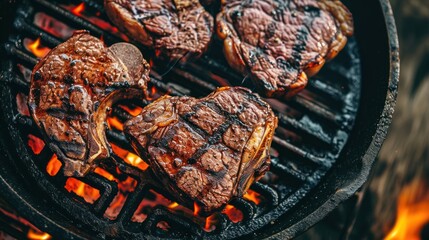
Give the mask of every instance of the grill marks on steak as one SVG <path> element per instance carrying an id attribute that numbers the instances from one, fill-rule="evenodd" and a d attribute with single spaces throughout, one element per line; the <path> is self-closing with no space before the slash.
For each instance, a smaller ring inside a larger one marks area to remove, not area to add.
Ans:
<path id="1" fill-rule="evenodd" d="M 144 108 L 141 114 L 125 123 L 124 128 L 136 151 L 150 162 L 155 174 L 163 181 L 167 189 L 183 203 L 189 205 L 194 201 L 199 203 L 203 211 L 207 213 L 219 208 L 225 204 L 233 197 L 242 195 L 254 181 L 258 180 L 268 169 L 270 161 L 269 150 L 274 131 L 277 126 L 277 119 L 268 104 L 246 89 L 237 87 L 233 88 L 226 87 L 219 89 L 205 98 L 197 99 L 190 97 L 163 97 Z"/>
<path id="2" fill-rule="evenodd" d="M 249 73 L 251 78 L 262 94 L 269 97 L 291 97 L 305 87 L 309 77 L 315 75 L 322 67 L 326 61 L 334 58 L 347 42 L 347 37 L 353 35 L 353 22 L 351 14 L 347 8 L 338 0 L 223 0 L 221 13 L 217 15 L 217 32 L 219 37 L 224 40 L 224 51 L 227 60 L 232 67 L 245 74 Z"/>
<path id="3" fill-rule="evenodd" d="M 214 22 L 213 18 L 203 7 L 198 0 L 105 0 L 105 8 L 108 15 L 112 22 L 120 29 L 136 40 L 147 46 L 153 47 L 158 53 L 166 56 L 171 60 L 176 60 L 186 56 L 199 56 L 206 50 L 211 39 Z"/>
<path id="4" fill-rule="evenodd" d="M 106 116 L 110 107 L 116 100 L 142 96 L 148 80 L 149 67 L 138 49 L 128 43 L 118 43 L 109 48 L 105 47 L 103 42 L 84 31 L 77 31 L 70 39 L 56 47 L 34 67 L 31 80 L 31 86 L 29 96 L 29 107 L 37 126 L 41 129 L 46 141 L 55 154 L 64 162 L 64 175 L 69 176 L 73 175 L 82 176 L 95 166 L 98 160 L 108 157 L 110 150 L 104 132 L 106 125 Z"/>

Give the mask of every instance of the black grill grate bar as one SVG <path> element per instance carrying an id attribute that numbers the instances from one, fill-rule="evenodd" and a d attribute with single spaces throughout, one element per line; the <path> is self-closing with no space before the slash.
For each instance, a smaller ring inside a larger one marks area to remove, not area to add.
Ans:
<path id="1" fill-rule="evenodd" d="M 40 37 L 40 38 L 46 45 L 48 47 L 52 48 L 60 44 L 62 41 L 58 38 L 46 32 L 32 24 L 28 24 L 24 19 L 20 18 L 16 18 L 14 22 L 14 26 L 16 30 L 25 34 L 25 35 L 29 35 L 33 37 Z"/>
<path id="2" fill-rule="evenodd" d="M 281 113 L 276 112 L 280 124 L 291 127 L 299 131 L 303 132 L 307 135 L 324 143 L 327 145 L 331 145 L 332 141 L 332 137 L 329 135 L 324 131 L 314 131 L 314 127 L 311 127 L 317 125 L 316 123 L 312 122 L 309 120 L 303 123 L 304 122 L 299 121 L 294 118 L 288 117 L 285 115 Z"/>
<path id="3" fill-rule="evenodd" d="M 273 139 L 273 143 L 278 145 L 279 146 L 289 150 L 299 156 L 303 158 L 305 158 L 323 167 L 328 168 L 332 165 L 330 162 L 326 161 L 328 159 L 318 157 L 304 150 L 303 150 L 296 146 L 274 135 Z"/>
<path id="4" fill-rule="evenodd" d="M 285 175 L 291 176 L 295 179 L 301 182 L 306 182 L 307 180 L 307 175 L 302 172 L 301 172 L 297 169 L 295 169 L 295 170 L 285 166 L 281 162 L 278 158 L 274 158 L 271 160 L 271 164 L 270 171 L 278 175 L 287 174 Z"/>
<path id="5" fill-rule="evenodd" d="M 37 64 L 38 60 L 34 57 L 29 54 L 23 50 L 16 48 L 14 44 L 10 42 L 6 42 L 4 46 L 7 54 L 10 56 L 13 56 L 19 59 L 23 64 L 27 66 L 31 69 Z"/>
<path id="6" fill-rule="evenodd" d="M 93 209 L 98 215 L 102 215 L 106 210 L 118 192 L 118 186 L 116 182 L 107 180 L 107 179 L 97 174 L 93 173 L 89 173 L 85 178 L 87 183 L 91 186 L 99 190 L 102 190 L 102 192 L 99 199 L 96 201 Z"/>
<path id="7" fill-rule="evenodd" d="M 243 214 L 243 219 L 252 219 L 255 215 L 257 211 L 256 210 L 257 206 L 252 202 L 246 201 L 245 199 L 241 198 L 235 198 L 229 203 L 232 205 L 241 210 Z"/>
<path id="8" fill-rule="evenodd" d="M 189 232 L 194 234 L 200 237 L 202 237 L 204 233 L 202 229 L 196 224 L 188 221 L 188 220 L 170 212 L 162 206 L 157 206 L 153 210 L 148 216 L 146 220 L 143 224 L 143 228 L 150 232 L 153 232 L 157 230 L 156 224 L 161 221 L 165 221 L 172 225 L 177 230 L 185 232 Z"/>
<path id="9" fill-rule="evenodd" d="M 277 193 L 274 189 L 267 185 L 263 184 L 260 182 L 256 182 L 251 186 L 251 190 L 252 189 L 264 196 L 269 203 L 268 205 L 271 206 L 277 206 L 279 201 L 279 197 Z"/>
<path id="10" fill-rule="evenodd" d="M 341 91 L 331 86 L 320 80 L 317 77 L 312 79 L 308 82 L 308 88 L 314 90 L 312 91 L 317 92 L 322 95 L 326 96 L 326 97 L 338 102 L 341 102 L 344 95 Z"/>
<path id="11" fill-rule="evenodd" d="M 88 30 L 93 34 L 99 37 L 103 36 L 106 42 L 111 44 L 111 43 L 123 41 L 121 38 L 114 35 L 110 33 L 105 31 L 86 20 L 75 15 L 67 10 L 48 1 L 44 0 L 33 0 L 34 3 L 39 4 L 44 11 L 49 10 L 53 16 L 61 17 L 60 19 L 64 20 L 68 20 L 71 24 L 69 25 L 76 25 Z"/>
<path id="12" fill-rule="evenodd" d="M 194 75 L 196 74 L 192 74 L 186 71 L 181 70 L 177 68 L 173 68 L 175 69 L 172 69 L 172 72 L 186 79 L 192 84 L 195 84 L 205 89 L 210 92 L 216 90 L 217 86 L 214 85 L 207 82 L 196 76 Z"/>
<path id="13" fill-rule="evenodd" d="M 338 118 L 339 114 L 333 111 L 325 106 L 322 106 L 306 98 L 299 94 L 298 95 L 290 100 L 290 105 L 294 107 L 301 107 L 305 109 L 305 112 L 313 113 L 330 121 L 338 124 L 340 123 Z"/>

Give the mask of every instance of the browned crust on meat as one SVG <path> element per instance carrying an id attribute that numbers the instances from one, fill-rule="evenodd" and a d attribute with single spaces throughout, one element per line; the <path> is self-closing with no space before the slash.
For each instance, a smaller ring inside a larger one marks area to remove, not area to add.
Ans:
<path id="1" fill-rule="evenodd" d="M 141 156 L 148 160 L 155 174 L 161 179 L 168 190 L 182 203 L 189 206 L 195 201 L 201 206 L 203 212 L 208 213 L 220 208 L 234 197 L 242 196 L 254 181 L 258 180 L 268 169 L 270 161 L 269 150 L 277 123 L 277 119 L 268 104 L 247 89 L 238 87 L 232 88 L 226 87 L 219 89 L 205 98 L 199 99 L 188 97 L 164 97 L 147 106 L 140 115 L 125 123 L 124 130 L 127 136 L 131 141 L 134 148 Z"/>
<path id="2" fill-rule="evenodd" d="M 291 0 L 287 1 L 275 0 L 266 1 L 262 0 L 222 0 L 222 12 L 217 15 L 217 34 L 224 42 L 224 50 L 225 56 L 230 66 L 244 74 L 249 74 L 254 83 L 258 86 L 260 93 L 267 97 L 288 98 L 302 90 L 306 85 L 309 77 L 317 74 L 324 64 L 336 56 L 347 43 L 347 38 L 353 34 L 353 21 L 350 11 L 338 0 Z M 305 39 L 300 39 L 305 32 Z"/>
<path id="3" fill-rule="evenodd" d="M 154 48 L 157 54 L 173 60 L 192 57 L 197 57 L 206 51 L 211 39 L 214 22 L 213 18 L 203 7 L 198 0 L 105 0 L 105 7 L 107 15 L 116 26 L 132 38 L 147 46 Z"/>
<path id="4" fill-rule="evenodd" d="M 82 176 L 97 165 L 98 161 L 109 156 L 110 148 L 105 135 L 105 122 L 109 108 L 116 100 L 142 96 L 148 80 L 149 66 L 144 60 L 137 68 L 138 72 L 132 73 L 139 78 L 131 78 L 127 67 L 109 48 L 105 47 L 103 42 L 84 31 L 77 31 L 70 39 L 51 50 L 33 69 L 28 104 L 33 118 L 43 134 L 46 142 L 52 150 L 64 164 L 63 171 L 66 176 Z"/>

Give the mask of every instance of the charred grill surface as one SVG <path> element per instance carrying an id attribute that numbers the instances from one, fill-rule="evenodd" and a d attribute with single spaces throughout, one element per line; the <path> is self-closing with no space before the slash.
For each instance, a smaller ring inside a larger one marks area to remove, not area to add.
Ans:
<path id="1" fill-rule="evenodd" d="M 200 56 L 206 50 L 211 39 L 214 23 L 213 18 L 203 7 L 198 0 L 105 0 L 105 6 L 108 16 L 115 25 L 134 39 L 140 42 L 144 45 L 154 48 L 158 54 L 166 57 L 171 60 L 175 60 L 192 56 Z"/>
<path id="2" fill-rule="evenodd" d="M 47 143 L 53 151 L 65 163 L 64 174 L 68 176 L 74 175 L 79 176 L 85 175 L 89 170 L 95 168 L 98 160 L 109 156 L 110 150 L 105 135 L 106 115 L 113 103 L 118 99 L 137 97 L 141 97 L 146 88 L 148 77 L 149 67 L 142 57 L 138 49 L 127 44 L 123 45 L 115 45 L 110 48 L 106 48 L 103 42 L 84 31 L 78 31 L 70 39 L 55 48 L 35 66 L 33 70 L 28 104 L 32 115 L 36 123 L 41 130 Z M 128 51 L 128 57 L 136 58 L 131 61 L 124 58 L 118 51 Z M 135 66 L 132 61 L 139 61 Z"/>
<path id="3" fill-rule="evenodd" d="M 221 13 L 217 15 L 217 32 L 219 37 L 224 40 L 224 50 L 226 58 L 231 66 L 244 74 L 249 74 L 254 83 L 259 89 L 261 94 L 270 97 L 290 97 L 300 91 L 307 85 L 308 77 L 315 75 L 327 61 L 335 57 L 347 42 L 347 37 L 353 34 L 353 22 L 351 14 L 345 6 L 338 0 L 285 0 L 244 0 L 223 0 Z"/>
<path id="4" fill-rule="evenodd" d="M 237 87 L 233 88 L 225 87 L 218 90 L 205 98 L 199 99 L 188 97 L 164 97 L 147 106 L 139 116 L 125 123 L 125 132 L 129 137 L 136 151 L 149 160 L 155 174 L 164 181 L 165 185 L 181 202 L 191 206 L 193 202 L 198 202 L 206 213 L 212 212 L 229 202 L 232 197 L 242 196 L 250 186 L 254 182 L 261 178 L 269 168 L 270 159 L 269 150 L 275 129 L 277 125 L 277 119 L 268 104 L 247 89 Z"/>

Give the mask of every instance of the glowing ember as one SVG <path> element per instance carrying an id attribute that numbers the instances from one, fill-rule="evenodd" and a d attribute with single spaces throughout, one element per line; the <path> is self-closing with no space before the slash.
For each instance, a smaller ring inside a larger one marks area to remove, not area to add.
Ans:
<path id="1" fill-rule="evenodd" d="M 117 105 L 121 108 L 130 114 L 130 115 L 135 116 L 139 115 L 142 112 L 143 108 L 136 106 L 131 108 L 131 107 L 124 105 Z"/>
<path id="2" fill-rule="evenodd" d="M 168 208 L 173 209 L 179 206 L 180 205 L 176 202 L 174 202 L 170 204 L 169 203 Z"/>
<path id="3" fill-rule="evenodd" d="M 116 180 L 114 176 L 105 170 L 101 168 L 97 167 L 94 171 L 96 173 L 111 181 Z"/>
<path id="4" fill-rule="evenodd" d="M 108 218 L 111 220 L 115 220 L 119 214 L 124 205 L 125 202 L 127 198 L 128 197 L 121 193 L 118 193 L 115 197 L 112 202 L 106 210 L 104 214 L 104 217 Z"/>
<path id="5" fill-rule="evenodd" d="M 59 171 L 62 165 L 62 164 L 58 159 L 56 154 L 54 154 L 51 158 L 47 165 L 46 169 L 47 173 L 51 176 L 55 176 Z"/>
<path id="6" fill-rule="evenodd" d="M 149 96 L 146 96 L 146 100 L 151 101 L 155 100 L 161 96 L 158 92 L 156 88 L 157 87 L 152 86 L 150 89 L 150 93 L 149 91 L 147 95 Z"/>
<path id="7" fill-rule="evenodd" d="M 116 219 L 123 207 L 127 198 L 128 194 L 134 191 L 137 185 L 137 181 L 133 178 L 129 177 L 122 181 L 120 177 L 116 177 L 111 173 L 104 169 L 99 167 L 98 167 L 93 171 L 96 173 L 111 181 L 117 182 L 119 191 L 106 210 L 103 216 L 111 220 Z M 122 175 L 123 173 L 117 168 L 117 174 Z"/>
<path id="8" fill-rule="evenodd" d="M 216 224 L 217 222 L 216 215 L 214 214 L 206 218 L 205 222 L 204 229 L 206 232 L 210 232 L 216 229 Z"/>
<path id="9" fill-rule="evenodd" d="M 28 97 L 22 93 L 18 93 L 16 96 L 16 100 L 18 112 L 23 115 L 26 116 L 30 116 L 30 114 L 27 103 Z"/>
<path id="10" fill-rule="evenodd" d="M 141 158 L 134 154 L 129 152 L 126 156 L 124 160 L 129 164 L 138 168 L 144 171 L 145 170 L 150 166 L 144 162 Z"/>
<path id="11" fill-rule="evenodd" d="M 194 203 L 194 209 L 193 214 L 194 216 L 198 216 L 198 215 L 201 210 L 200 206 L 195 202 Z"/>
<path id="12" fill-rule="evenodd" d="M 136 155 L 125 150 L 117 146 L 118 145 L 111 144 L 111 145 L 113 152 L 127 163 L 144 171 L 145 170 L 149 167 L 149 165 Z"/>
<path id="13" fill-rule="evenodd" d="M 85 9 L 85 5 L 86 4 L 82 3 L 78 5 L 71 10 L 72 13 L 78 16 L 80 16 Z"/>
<path id="14" fill-rule="evenodd" d="M 100 193 L 99 190 L 92 187 L 85 183 L 74 178 L 68 178 L 64 186 L 67 191 L 72 192 L 81 197 L 87 202 L 91 204 L 92 204 L 100 197 Z"/>
<path id="15" fill-rule="evenodd" d="M 170 225 L 166 222 L 165 221 L 161 221 L 159 222 L 158 222 L 156 226 L 160 229 L 165 230 L 163 231 L 168 231 L 170 229 Z"/>
<path id="16" fill-rule="evenodd" d="M 173 203 L 162 195 L 152 190 L 149 190 L 145 197 L 140 203 L 138 207 L 134 213 L 132 217 L 132 221 L 141 223 L 145 220 L 152 209 L 157 206 L 168 206 Z M 180 207 L 180 204 L 179 206 L 176 207 Z"/>
<path id="17" fill-rule="evenodd" d="M 243 220 L 243 215 L 242 211 L 233 206 L 228 204 L 228 206 L 227 204 L 222 212 L 227 215 L 227 216 L 232 222 L 237 223 Z"/>
<path id="18" fill-rule="evenodd" d="M 35 155 L 41 154 L 40 153 L 43 149 L 45 145 L 44 141 L 41 139 L 31 134 L 29 134 L 28 137 L 28 145 L 31 149 Z"/>
<path id="19" fill-rule="evenodd" d="M 47 233 L 46 233 L 32 229 L 33 228 L 30 228 L 27 234 L 27 239 L 34 240 L 47 240 L 52 239 L 52 236 Z"/>
<path id="20" fill-rule="evenodd" d="M 429 191 L 425 183 L 419 180 L 415 180 L 409 185 L 404 188 L 399 195 L 397 207 L 397 217 L 396 222 L 393 228 L 385 238 L 385 240 L 409 240 L 420 239 L 420 234 L 422 229 L 425 224 L 429 223 Z"/>
<path id="21" fill-rule="evenodd" d="M 253 202 L 258 205 L 262 202 L 262 196 L 258 193 L 250 189 L 249 189 L 243 197 L 245 199 Z"/>
<path id="22" fill-rule="evenodd" d="M 116 35 L 121 38 L 125 41 L 129 41 L 129 39 L 125 34 L 121 33 L 120 33 L 118 29 L 102 19 L 98 18 L 100 14 L 97 15 L 97 12 L 94 17 L 93 14 L 88 14 L 88 17 L 85 13 L 85 7 L 84 3 L 82 3 L 78 5 L 62 5 L 63 8 L 70 11 L 74 14 L 88 21 L 102 29 Z"/>
<path id="23" fill-rule="evenodd" d="M 110 128 L 112 128 L 116 129 L 120 131 L 123 131 L 123 123 L 119 121 L 120 120 L 116 117 L 109 117 L 107 120 L 107 122 Z"/>
<path id="24" fill-rule="evenodd" d="M 27 39 L 24 40 L 24 44 L 29 51 L 39 58 L 44 57 L 50 50 L 50 48 L 44 47 L 41 46 L 41 44 L 40 37 L 34 41 Z"/>
<path id="25" fill-rule="evenodd" d="M 57 37 L 62 39 L 66 39 L 72 36 L 72 35 L 75 30 L 57 19 L 54 18 L 42 12 L 40 12 L 35 14 L 33 23 L 40 28 L 45 31 Z"/>

